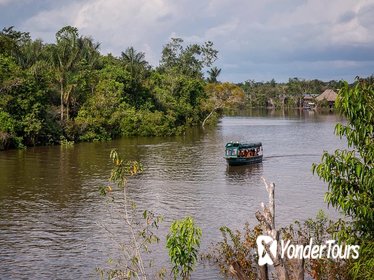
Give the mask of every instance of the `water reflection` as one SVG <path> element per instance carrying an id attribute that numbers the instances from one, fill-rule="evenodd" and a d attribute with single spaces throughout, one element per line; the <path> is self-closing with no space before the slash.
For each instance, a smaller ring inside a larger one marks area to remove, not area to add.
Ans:
<path id="1" fill-rule="evenodd" d="M 254 164 L 242 166 L 231 166 L 227 165 L 226 172 L 226 177 L 230 182 L 231 183 L 248 182 L 248 180 L 257 180 L 262 177 L 263 173 L 263 164 L 261 163 L 257 163 L 259 164 Z"/>

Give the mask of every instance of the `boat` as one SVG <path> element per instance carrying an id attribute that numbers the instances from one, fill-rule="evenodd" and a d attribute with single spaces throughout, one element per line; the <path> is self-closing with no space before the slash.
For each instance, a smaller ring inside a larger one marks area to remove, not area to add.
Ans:
<path id="1" fill-rule="evenodd" d="M 263 150 L 261 142 L 254 143 L 250 143 L 228 142 L 225 147 L 225 155 L 224 157 L 230 166 L 235 166 L 252 164 L 261 163 L 263 158 Z"/>

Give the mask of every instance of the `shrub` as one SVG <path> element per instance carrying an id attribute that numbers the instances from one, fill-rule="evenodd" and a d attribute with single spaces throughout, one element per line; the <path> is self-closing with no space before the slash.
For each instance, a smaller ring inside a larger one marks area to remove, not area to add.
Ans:
<path id="1" fill-rule="evenodd" d="M 183 279 L 190 279 L 190 275 L 193 270 L 194 266 L 197 261 L 198 248 L 200 247 L 200 238 L 202 234 L 201 229 L 197 226 L 195 226 L 193 219 L 189 217 L 184 218 L 186 219 L 174 221 L 171 226 L 169 234 L 167 236 L 167 242 L 166 246 L 169 251 L 169 256 L 171 261 L 173 265 L 172 271 L 174 275 L 175 280 L 179 274 Z"/>

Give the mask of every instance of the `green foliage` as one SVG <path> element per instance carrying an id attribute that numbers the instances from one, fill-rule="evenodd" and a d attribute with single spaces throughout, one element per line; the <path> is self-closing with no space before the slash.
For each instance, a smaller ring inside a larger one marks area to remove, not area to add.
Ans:
<path id="1" fill-rule="evenodd" d="M 272 105 L 279 106 L 288 106 L 292 102 L 293 104 L 293 99 L 289 97 L 286 101 L 281 98 L 285 96 L 286 86 L 285 84 L 276 84 L 273 82 L 265 82 L 267 83 L 260 82 L 256 82 L 252 80 L 249 80 L 244 83 L 240 85 L 244 91 L 246 95 L 246 103 L 248 107 L 267 107 Z M 285 101 L 285 104 L 282 104 L 282 101 Z"/>
<path id="2" fill-rule="evenodd" d="M 251 280 L 259 279 L 259 272 L 257 269 L 257 258 L 258 260 L 256 240 L 259 235 L 262 234 L 261 226 L 259 225 L 251 229 L 246 222 L 243 233 L 238 230 L 234 231 L 227 227 L 221 227 L 220 229 L 223 239 L 223 240 L 214 245 L 207 253 L 202 255 L 203 260 L 218 266 L 220 270 L 220 273 L 226 277 L 232 277 L 235 279 L 253 279 Z"/>
<path id="3" fill-rule="evenodd" d="M 190 275 L 198 258 L 198 250 L 200 246 L 200 238 L 202 234 L 201 230 L 197 225 L 196 227 L 193 220 L 191 217 L 187 217 L 182 220 L 178 220 L 173 222 L 170 228 L 169 234 L 167 236 L 167 242 L 166 247 L 168 248 L 169 254 L 170 259 L 173 265 L 172 271 L 174 275 L 174 279 L 177 279 L 178 275 L 183 279 L 190 279 Z"/>
<path id="4" fill-rule="evenodd" d="M 52 136 L 54 128 L 50 121 L 50 109 L 48 93 L 48 77 L 42 77 L 38 74 L 34 73 L 29 70 L 24 70 L 16 65 L 13 58 L 0 55 L 0 65 L 7 71 L 0 74 L 0 93 L 1 97 L 0 106 L 0 110 L 7 114 L 14 122 L 12 133 L 4 131 L 3 140 L 9 137 L 16 141 L 11 141 L 3 147 L 5 148 L 20 147 L 24 144 L 29 145 L 36 145 L 40 143 L 49 143 Z"/>
<path id="5" fill-rule="evenodd" d="M 151 112 L 147 110 L 142 110 L 136 111 L 132 108 L 131 108 L 123 112 L 123 116 L 121 120 L 121 134 L 127 136 L 132 136 L 136 135 L 145 136 L 163 136 L 168 135 L 175 134 L 175 130 L 174 126 L 175 120 L 170 116 L 162 112 L 158 111 Z"/>
<path id="6" fill-rule="evenodd" d="M 61 136 L 60 141 L 60 143 L 61 147 L 70 148 L 74 146 L 74 141 L 68 141 L 65 137 Z"/>
<path id="7" fill-rule="evenodd" d="M 0 131 L 4 132 L 5 133 L 14 133 L 15 129 L 15 122 L 10 116 L 8 113 L 1 111 L 0 112 Z"/>
<path id="8" fill-rule="evenodd" d="M 14 26 L 9 26 L 11 27 L 3 28 L 3 29 L 0 33 L 0 54 L 3 54 L 7 56 L 15 56 L 15 57 L 19 56 L 22 45 L 30 41 L 30 36 L 28 32 L 22 32 L 14 30 Z"/>
<path id="9" fill-rule="evenodd" d="M 213 67 L 207 72 L 209 76 L 207 79 L 208 82 L 211 83 L 217 83 L 218 81 L 217 79 L 220 74 L 222 69 L 221 69 L 217 67 Z"/>
<path id="10" fill-rule="evenodd" d="M 15 132 L 16 128 L 16 124 L 14 119 L 12 119 L 10 115 L 6 112 L 0 111 L 0 150 L 3 150 L 13 146 L 14 147 L 19 147 L 21 144 L 21 140 L 23 140 L 17 137 Z"/>
<path id="11" fill-rule="evenodd" d="M 78 29 L 72 26 L 65 26 L 56 32 L 56 41 L 48 45 L 39 40 L 32 40 L 28 33 L 16 31 L 12 27 L 4 28 L 0 35 L 0 65 L 2 70 L 0 74 L 0 109 L 8 114 L 16 124 L 12 133 L 2 132 L 3 148 L 16 147 L 15 139 L 26 145 L 34 145 L 60 143 L 60 137 L 64 137 L 67 141 L 93 141 L 108 140 L 122 135 L 163 136 L 183 133 L 186 128 L 201 123 L 204 115 L 202 103 L 206 97 L 203 69 L 212 66 L 218 55 L 211 42 L 182 46 L 183 40 L 175 39 L 164 47 L 160 68 L 153 69 L 145 59 L 145 54 L 129 46 L 118 58 L 111 55 L 102 56 L 99 51 L 99 45 L 90 37 L 80 35 Z"/>
<path id="12" fill-rule="evenodd" d="M 52 68 L 55 78 L 56 85 L 59 87 L 60 101 L 60 121 L 63 122 L 65 120 L 69 121 L 71 114 L 71 108 L 78 97 L 81 97 L 77 91 L 77 87 L 81 82 L 82 77 L 79 73 L 83 70 L 84 73 L 95 68 L 95 62 L 97 61 L 99 44 L 94 43 L 91 38 L 79 36 L 77 28 L 70 26 L 65 26 L 56 33 L 56 44 L 51 45 L 49 49 L 49 60 L 52 64 Z"/>
<path id="13" fill-rule="evenodd" d="M 143 83 L 148 75 L 150 68 L 147 61 L 145 59 L 145 53 L 141 52 L 137 52 L 133 47 L 130 47 L 126 49 L 126 51 L 121 53 L 121 62 L 125 69 L 129 73 L 130 77 L 129 83 L 130 87 L 126 91 L 126 101 L 137 108 L 139 108 L 141 104 L 145 102 L 148 96 L 148 93 L 144 87 Z"/>
<path id="14" fill-rule="evenodd" d="M 172 38 L 170 42 L 164 46 L 160 63 L 160 67 L 161 71 L 165 71 L 171 73 L 177 74 L 181 74 L 190 77 L 203 79 L 203 75 L 202 71 L 204 67 L 210 67 L 214 62 L 217 58 L 218 51 L 213 48 L 213 42 L 208 41 L 201 45 L 195 44 L 191 44 L 184 47 L 183 44 L 183 39 L 179 38 Z"/>
<path id="15" fill-rule="evenodd" d="M 240 85 L 246 94 L 247 100 L 247 107 L 265 107 L 288 108 L 300 108 L 303 104 L 303 98 L 304 94 L 315 96 L 317 96 L 327 89 L 337 89 L 342 85 L 338 82 L 331 81 L 329 82 L 325 82 L 318 80 L 307 80 L 301 79 L 294 77 L 296 78 L 290 78 L 287 83 L 276 83 L 274 79 L 266 82 L 257 82 L 253 80 L 248 80 L 240 84 Z"/>
<path id="16" fill-rule="evenodd" d="M 348 125 L 337 124 L 335 132 L 338 136 L 347 138 L 348 146 L 354 150 L 336 150 L 334 154 L 324 153 L 320 164 L 313 166 L 313 171 L 328 184 L 329 191 L 326 193 L 325 198 L 327 202 L 352 218 L 354 227 L 341 232 L 341 238 L 345 240 L 351 239 L 355 237 L 361 239 L 374 239 L 374 141 L 373 137 L 374 129 L 374 92 L 373 85 L 363 81 L 358 81 L 352 89 L 346 82 L 343 87 L 339 92 L 337 103 L 337 108 L 347 120 Z"/>
<path id="17" fill-rule="evenodd" d="M 374 142 L 374 88 L 373 77 L 365 79 L 358 79 L 355 85 L 351 88 L 346 82 L 339 92 L 336 107 L 347 120 L 347 125 L 337 124 L 334 132 L 341 138 L 346 138 L 350 150 L 336 150 L 333 155 L 324 151 L 321 164 L 313 164 L 313 171 L 328 184 L 328 191 L 325 196 L 327 202 L 352 218 L 352 224 L 345 225 L 337 231 L 340 240 L 360 245 L 360 258 L 354 261 L 350 270 L 350 275 L 355 279 L 374 279 L 373 271 L 374 247 L 373 243 L 374 235 Z"/>
<path id="18" fill-rule="evenodd" d="M 81 108 L 75 121 L 80 128 L 80 140 L 84 141 L 101 140 L 106 140 L 119 135 L 118 125 L 119 127 L 119 117 L 117 112 L 121 109 L 121 97 L 123 89 L 123 84 L 112 79 L 105 80 L 100 81 L 96 87 L 96 90 L 94 94 Z"/>
<path id="19" fill-rule="evenodd" d="M 150 89 L 152 93 L 156 110 L 164 112 L 168 123 L 172 123 L 174 128 L 174 133 L 176 133 L 179 129 L 201 123 L 203 109 L 201 105 L 206 98 L 206 92 L 204 88 L 205 84 L 203 80 L 192 78 L 182 75 L 173 75 L 166 73 L 161 74 L 159 73 L 154 73 L 150 79 Z"/>
<path id="20" fill-rule="evenodd" d="M 353 279 L 365 279 L 369 280 L 370 279 L 374 279 L 374 241 L 370 240 L 372 241 L 365 241 L 361 244 L 360 249 L 360 253 L 359 251 L 360 257 L 353 263 L 353 267 L 350 271 L 351 276 L 352 274 Z"/>

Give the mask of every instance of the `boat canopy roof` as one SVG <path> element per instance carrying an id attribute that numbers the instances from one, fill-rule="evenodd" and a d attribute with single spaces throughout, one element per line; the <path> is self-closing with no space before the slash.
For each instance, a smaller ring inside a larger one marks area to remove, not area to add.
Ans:
<path id="1" fill-rule="evenodd" d="M 226 144 L 226 148 L 239 148 L 239 149 L 254 148 L 261 147 L 262 145 L 262 143 L 261 142 L 247 143 L 231 142 L 230 142 Z"/>

